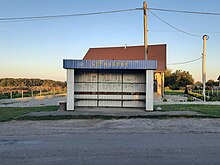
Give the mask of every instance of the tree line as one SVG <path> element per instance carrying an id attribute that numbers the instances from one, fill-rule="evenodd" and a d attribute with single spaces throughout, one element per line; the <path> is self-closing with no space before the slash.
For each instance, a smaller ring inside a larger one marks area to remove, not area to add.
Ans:
<path id="1" fill-rule="evenodd" d="M 21 93 L 22 91 L 27 92 L 36 91 L 40 91 L 44 92 L 53 90 L 56 91 L 65 91 L 66 89 L 66 82 L 59 81 L 49 80 L 48 79 L 44 80 L 36 78 L 26 79 L 28 78 L 1 78 L 0 81 L 0 93 L 6 94 L 9 93 L 13 92 L 16 93 Z"/>
<path id="2" fill-rule="evenodd" d="M 168 68 L 165 72 L 165 87 L 169 87 L 171 89 L 180 89 L 182 87 L 186 87 L 188 85 L 195 85 L 195 88 L 200 88 L 202 87 L 202 83 L 200 81 L 194 82 L 194 79 L 192 75 L 187 71 L 177 70 L 173 72 L 169 69 Z M 215 86 L 219 86 L 219 82 L 217 81 L 212 80 L 208 80 L 206 83 L 207 87 L 210 88 L 214 87 Z"/>
<path id="3" fill-rule="evenodd" d="M 34 78 L 35 79 L 19 78 L 3 78 L 1 79 L 0 80 L 0 86 L 3 87 L 32 87 L 39 86 L 56 87 L 64 87 L 62 88 L 66 87 L 66 82 L 57 81 L 51 80 L 45 80 Z"/>

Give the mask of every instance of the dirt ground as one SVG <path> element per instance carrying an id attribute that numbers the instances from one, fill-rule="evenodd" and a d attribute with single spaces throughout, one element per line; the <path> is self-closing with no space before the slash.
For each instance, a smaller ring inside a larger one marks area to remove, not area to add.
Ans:
<path id="1" fill-rule="evenodd" d="M 95 133 L 103 132 L 108 133 L 162 133 L 164 134 L 175 133 L 179 134 L 184 133 L 220 133 L 220 119 L 193 119 L 179 118 L 177 119 L 132 119 L 110 120 L 103 120 L 99 119 L 87 120 L 79 120 L 81 119 L 73 120 L 67 120 L 45 121 L 16 121 L 4 122 L 0 124 L 0 136 L 12 136 L 17 135 L 15 136 L 34 135 L 46 135 L 65 134 L 69 134 L 86 133 L 90 132 Z"/>
<path id="2" fill-rule="evenodd" d="M 9 165 L 14 164 L 23 165 L 34 164 L 32 165 L 44 164 L 48 165 L 55 164 L 115 164 L 120 164 L 124 165 L 133 164 L 202 164 L 219 164 L 220 148 L 220 119 L 192 119 L 181 118 L 177 119 L 131 119 L 109 120 L 94 119 L 92 120 L 66 120 L 44 121 L 13 121 L 0 123 L 0 164 Z"/>
<path id="3" fill-rule="evenodd" d="M 66 101 L 66 96 L 62 95 L 58 95 L 56 96 L 45 96 L 31 97 L 20 98 L 12 99 L 1 99 L 0 102 L 0 107 L 32 107 L 43 106 L 58 105 L 60 101 Z"/>
<path id="4" fill-rule="evenodd" d="M 32 98 L 30 97 L 25 98 L 9 99 L 4 99 L 0 100 L 0 107 L 28 107 L 45 106 L 54 105 L 58 105 L 60 101 L 66 101 L 66 96 L 62 95 L 57 95 L 59 96 L 40 96 Z M 167 99 L 167 102 L 163 102 L 163 99 L 154 98 L 154 105 L 169 104 L 205 104 L 216 105 L 220 105 L 220 102 L 205 102 L 201 101 L 187 102 L 187 98 L 182 96 L 169 95 L 165 95 L 167 96 L 163 97 Z"/>

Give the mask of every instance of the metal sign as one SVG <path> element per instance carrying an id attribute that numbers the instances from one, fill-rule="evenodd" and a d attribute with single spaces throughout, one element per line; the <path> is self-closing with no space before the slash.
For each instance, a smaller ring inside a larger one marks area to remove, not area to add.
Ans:
<path id="1" fill-rule="evenodd" d="M 64 59 L 63 62 L 63 68 L 68 69 L 134 69 L 151 70 L 155 70 L 157 67 L 157 61 L 155 60 L 72 60 Z"/>

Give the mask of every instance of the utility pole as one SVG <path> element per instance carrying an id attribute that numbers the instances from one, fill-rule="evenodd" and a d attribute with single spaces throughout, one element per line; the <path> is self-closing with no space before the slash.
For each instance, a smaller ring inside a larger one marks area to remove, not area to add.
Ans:
<path id="1" fill-rule="evenodd" d="M 147 4 L 145 0 L 143 4 L 144 16 L 144 48 L 145 46 L 144 52 L 145 60 L 149 59 L 148 58 L 148 43 L 147 39 L 148 41 L 147 37 L 148 39 L 147 28 Z"/>
<path id="2" fill-rule="evenodd" d="M 203 93 L 204 101 L 206 101 L 206 94 L 205 90 L 206 84 L 205 86 L 206 80 L 206 41 L 207 41 L 209 37 L 206 35 L 204 35 L 203 38 L 203 49 L 202 64 L 202 75 L 203 89 Z"/>

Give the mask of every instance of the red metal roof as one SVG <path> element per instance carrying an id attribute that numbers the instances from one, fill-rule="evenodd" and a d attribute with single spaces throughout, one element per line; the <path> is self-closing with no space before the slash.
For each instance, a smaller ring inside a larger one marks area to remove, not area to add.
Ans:
<path id="1" fill-rule="evenodd" d="M 90 48 L 84 57 L 83 60 L 144 60 L 144 46 L 126 46 L 122 47 L 112 47 L 94 48 Z M 149 45 L 148 48 L 148 60 L 157 60 L 158 68 L 157 66 L 157 71 L 165 71 L 166 69 L 166 44 L 161 44 L 163 45 Z"/>

